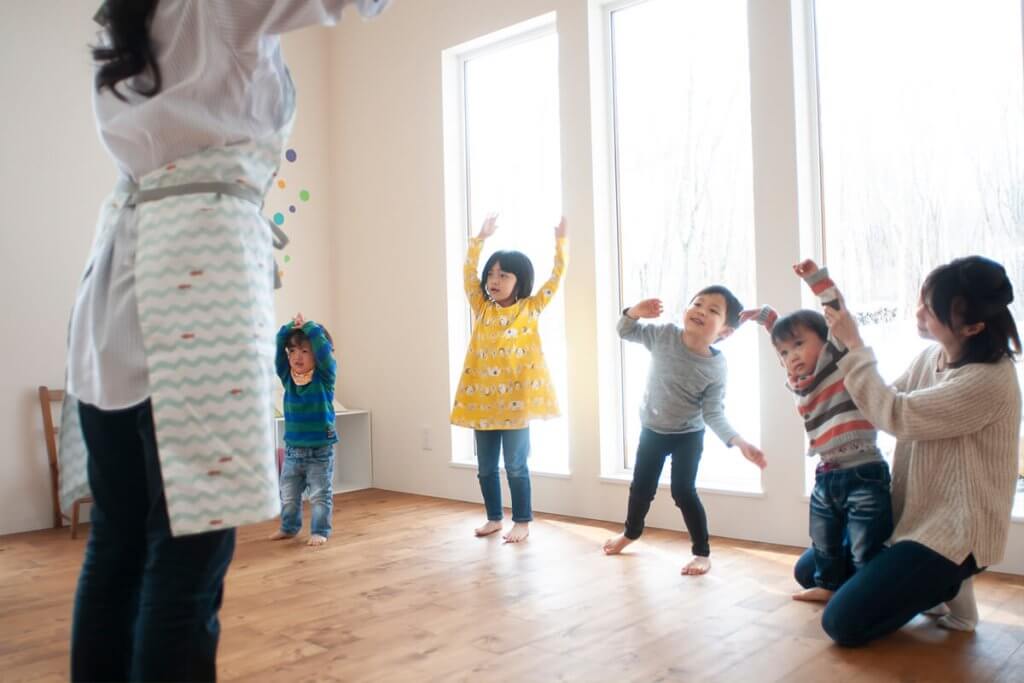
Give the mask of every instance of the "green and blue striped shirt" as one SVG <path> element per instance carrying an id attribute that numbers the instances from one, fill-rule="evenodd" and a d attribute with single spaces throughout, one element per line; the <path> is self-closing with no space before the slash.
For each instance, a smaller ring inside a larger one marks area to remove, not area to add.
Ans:
<path id="1" fill-rule="evenodd" d="M 285 346 L 286 339 L 294 328 L 291 323 L 285 324 L 279 331 L 277 337 L 276 371 L 284 387 L 285 442 L 288 446 L 303 448 L 319 447 L 335 443 L 338 439 L 335 427 L 335 413 L 333 404 L 337 367 L 331 342 L 327 338 L 324 328 L 312 321 L 306 321 L 301 329 L 309 339 L 315 360 L 315 368 L 309 384 L 299 386 L 293 380 Z"/>

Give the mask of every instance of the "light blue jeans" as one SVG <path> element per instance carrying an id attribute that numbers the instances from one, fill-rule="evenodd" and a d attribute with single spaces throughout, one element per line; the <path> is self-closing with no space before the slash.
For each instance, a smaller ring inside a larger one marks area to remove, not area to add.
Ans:
<path id="1" fill-rule="evenodd" d="M 281 520 L 281 532 L 292 535 L 299 533 L 302 526 L 302 493 L 308 487 L 312 511 L 311 534 L 329 537 L 332 529 L 334 449 L 333 443 L 322 447 L 306 448 L 286 446 L 284 462 L 280 478 Z"/>

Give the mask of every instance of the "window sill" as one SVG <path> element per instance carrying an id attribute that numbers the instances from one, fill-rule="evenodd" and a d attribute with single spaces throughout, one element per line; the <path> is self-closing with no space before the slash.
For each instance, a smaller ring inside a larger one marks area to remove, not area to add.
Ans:
<path id="1" fill-rule="evenodd" d="M 709 493 L 741 497 L 760 498 L 764 497 L 763 491 L 736 489 L 728 488 L 724 486 L 704 486 L 698 485 L 697 490 L 703 493 Z M 602 475 L 599 479 L 602 483 L 621 484 L 629 485 L 633 479 L 631 473 L 623 471 L 616 473 Z M 669 482 L 659 482 L 658 488 L 668 490 L 670 486 Z"/>
<path id="2" fill-rule="evenodd" d="M 537 469 L 532 466 L 530 466 L 530 476 L 538 476 L 557 479 L 572 479 L 571 472 L 566 470 L 551 470 Z M 476 463 L 463 462 L 457 461 L 449 461 L 449 466 L 455 468 L 477 470 Z M 505 467 L 501 466 L 498 469 L 503 472 Z"/>

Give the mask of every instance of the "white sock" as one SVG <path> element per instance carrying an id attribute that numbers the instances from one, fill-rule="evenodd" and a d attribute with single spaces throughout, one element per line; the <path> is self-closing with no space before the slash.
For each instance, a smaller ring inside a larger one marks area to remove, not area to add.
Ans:
<path id="1" fill-rule="evenodd" d="M 949 613 L 936 620 L 939 626 L 952 630 L 971 632 L 975 630 L 979 617 L 973 587 L 973 577 L 962 582 L 959 592 L 953 599 L 944 605 L 949 608 Z"/>

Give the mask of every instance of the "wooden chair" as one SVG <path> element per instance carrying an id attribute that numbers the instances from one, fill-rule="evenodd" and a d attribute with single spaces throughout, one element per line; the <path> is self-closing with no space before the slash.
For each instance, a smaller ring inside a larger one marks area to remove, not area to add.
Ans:
<path id="1" fill-rule="evenodd" d="M 53 528 L 60 528 L 64 526 L 64 520 L 69 519 L 71 526 L 71 539 L 77 538 L 77 531 L 81 503 L 93 503 L 92 497 L 85 497 L 77 499 L 73 503 L 70 517 L 61 510 L 59 495 L 59 473 L 57 436 L 58 428 L 54 423 L 52 408 L 53 403 L 63 402 L 65 392 L 61 390 L 52 390 L 45 386 L 39 386 L 38 391 L 48 458 L 51 488 L 51 500 L 53 515 Z"/>

